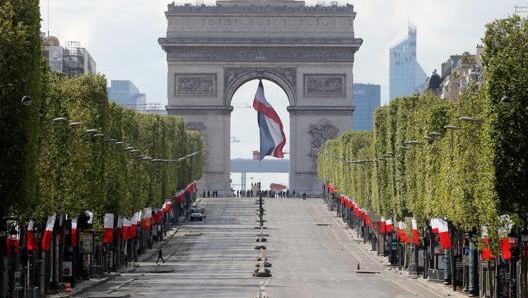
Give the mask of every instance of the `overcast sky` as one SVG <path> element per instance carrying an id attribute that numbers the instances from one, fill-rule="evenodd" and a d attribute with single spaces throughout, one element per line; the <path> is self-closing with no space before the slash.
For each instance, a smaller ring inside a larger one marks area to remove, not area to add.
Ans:
<path id="1" fill-rule="evenodd" d="M 407 24 L 411 23 L 417 26 L 417 60 L 428 75 L 451 55 L 466 52 L 474 53 L 485 32 L 485 24 L 499 18 L 507 17 L 513 14 L 516 6 L 528 5 L 528 0 L 357 0 L 353 1 L 338 1 L 339 5 L 352 4 L 357 14 L 355 21 L 355 36 L 363 39 L 363 44 L 355 56 L 354 82 L 380 84 L 382 92 L 382 103 L 387 102 L 389 74 L 389 48 L 407 35 Z M 167 104 L 167 67 L 165 53 L 158 44 L 157 39 L 165 36 L 167 23 L 164 14 L 170 1 L 158 0 L 40 0 L 41 5 L 42 31 L 59 38 L 62 45 L 67 41 L 78 41 L 91 53 L 97 64 L 97 71 L 105 75 L 108 80 L 131 80 L 147 97 L 147 102 Z M 235 95 L 232 103 L 235 109 L 232 115 L 231 135 L 235 138 L 230 150 L 232 158 L 251 158 L 251 150 L 258 150 L 258 129 L 255 112 L 250 107 L 258 82 L 252 81 L 240 88 Z M 268 101 L 273 105 L 283 120 L 287 138 L 289 135 L 289 120 L 286 108 L 288 104 L 286 96 L 278 86 L 266 81 L 264 87 Z M 305 5 L 314 5 L 322 1 L 308 0 Z M 195 1 L 179 0 L 175 3 L 195 3 Z M 211 6 L 216 2 L 208 0 L 202 2 Z M 289 150 L 288 141 L 285 150 Z"/>

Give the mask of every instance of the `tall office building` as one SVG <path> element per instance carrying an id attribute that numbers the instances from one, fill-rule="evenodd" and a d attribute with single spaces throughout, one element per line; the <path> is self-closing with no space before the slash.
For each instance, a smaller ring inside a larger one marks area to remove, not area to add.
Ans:
<path id="1" fill-rule="evenodd" d="M 140 93 L 138 89 L 131 81 L 127 80 L 111 80 L 111 86 L 107 88 L 109 100 L 117 103 L 122 106 L 142 112 L 146 110 L 146 96 L 144 93 Z"/>
<path id="2" fill-rule="evenodd" d="M 374 110 L 380 106 L 380 85 L 370 84 L 365 84 L 355 83 L 353 86 L 353 104 L 355 108 L 352 118 L 352 131 L 372 131 L 374 124 Z"/>
<path id="3" fill-rule="evenodd" d="M 65 46 L 63 50 L 63 72 L 71 77 L 77 77 L 89 73 L 96 73 L 96 65 L 95 61 L 89 53 L 85 48 L 81 47 L 80 42 L 76 41 L 67 41 Z"/>
<path id="4" fill-rule="evenodd" d="M 408 36 L 390 49 L 390 81 L 389 100 L 391 101 L 398 97 L 402 97 L 411 95 L 415 93 L 419 93 L 423 91 L 425 82 L 427 78 L 426 74 L 422 68 L 418 63 L 416 57 L 416 26 L 409 26 L 408 31 Z"/>
<path id="5" fill-rule="evenodd" d="M 42 55 L 46 60 L 51 70 L 56 72 L 63 73 L 71 77 L 76 77 L 88 73 L 96 73 L 96 64 L 94 59 L 86 49 L 80 46 L 80 42 L 74 41 L 70 41 L 66 42 L 66 46 L 62 47 L 57 37 L 51 36 L 46 37 L 41 33 L 42 43 Z"/>

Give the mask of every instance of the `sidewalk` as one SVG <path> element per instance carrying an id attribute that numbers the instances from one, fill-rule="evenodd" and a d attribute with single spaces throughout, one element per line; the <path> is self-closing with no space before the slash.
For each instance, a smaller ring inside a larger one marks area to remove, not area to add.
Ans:
<path id="1" fill-rule="evenodd" d="M 181 227 L 178 226 L 168 231 L 164 239 L 160 242 L 153 244 L 151 249 L 146 249 L 144 253 L 138 256 L 138 262 L 130 262 L 128 266 L 119 268 L 119 273 L 168 273 L 173 271 L 173 269 L 169 267 L 161 266 L 154 261 L 157 259 L 157 253 L 159 249 L 164 247 L 168 241 L 175 237 L 175 235 L 179 232 Z"/>
<path id="2" fill-rule="evenodd" d="M 107 282 L 115 277 L 121 275 L 118 273 L 111 273 L 105 274 L 101 277 L 90 278 L 89 280 L 83 280 L 76 283 L 74 288 L 72 288 L 70 292 L 65 292 L 49 294 L 44 297 L 53 298 L 63 298 L 77 296 L 83 293 L 87 290 L 103 283 Z"/>
<path id="3" fill-rule="evenodd" d="M 118 272 L 106 273 L 100 277 L 95 277 L 88 280 L 82 280 L 75 283 L 75 287 L 72 288 L 70 292 L 64 292 L 46 295 L 47 298 L 63 298 L 79 296 L 81 294 L 90 289 L 106 282 L 116 277 L 121 275 L 121 273 L 137 273 L 158 272 L 156 273 L 172 272 L 172 268 L 164 268 L 163 266 L 159 266 L 153 261 L 148 261 L 149 259 L 153 259 L 157 253 L 159 247 L 162 247 L 178 233 L 181 226 L 177 226 L 167 231 L 167 234 L 162 241 L 153 245 L 151 249 L 148 249 L 138 257 L 138 262 L 132 262 L 130 266 L 120 268 Z"/>
<path id="4" fill-rule="evenodd" d="M 467 298 L 468 294 L 460 290 L 454 291 L 451 286 L 445 285 L 442 283 L 431 281 L 420 276 L 411 276 L 407 270 L 399 270 L 397 267 L 391 266 L 386 256 L 378 255 L 376 251 L 373 251 L 370 243 L 363 243 L 363 239 L 357 237 L 356 232 L 343 222 L 341 218 L 335 217 L 336 221 L 345 229 L 350 238 L 354 240 L 359 248 L 366 254 L 377 261 L 378 263 L 386 268 L 383 272 L 383 274 L 389 275 L 396 279 L 405 279 L 417 284 L 417 286 L 431 290 L 438 294 L 439 296 L 459 298 Z M 334 216 L 335 216 L 334 212 L 329 211 Z"/>

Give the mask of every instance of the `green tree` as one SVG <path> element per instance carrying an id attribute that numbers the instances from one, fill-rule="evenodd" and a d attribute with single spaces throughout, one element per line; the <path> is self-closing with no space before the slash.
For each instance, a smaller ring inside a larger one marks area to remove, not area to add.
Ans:
<path id="1" fill-rule="evenodd" d="M 36 138 L 39 132 L 39 108 L 41 77 L 41 60 L 39 36 L 40 32 L 40 15 L 38 2 L 34 1 L 12 0 L 5 0 L 0 3 L 0 64 L 0 99 L 2 106 L 0 110 L 0 147 L 2 151 L 0 158 L 0 195 L 1 199 L 0 216 L 4 213 L 10 213 L 30 210 L 32 206 L 32 200 L 36 194 L 37 177 L 35 169 L 37 154 L 37 142 Z M 21 104 L 21 98 L 27 94 L 33 99 L 33 103 L 28 106 Z"/>
<path id="2" fill-rule="evenodd" d="M 493 157 L 493 166 L 495 170 L 490 178 L 495 180 L 500 212 L 513 215 L 518 223 L 526 223 L 528 219 L 528 191 L 528 183 L 526 178 L 528 174 L 528 139 L 526 135 L 528 128 L 528 78 L 526 70 L 528 66 L 528 25 L 526 20 L 516 16 L 495 21 L 487 25 L 482 56 L 483 61 L 486 71 L 486 78 L 484 86 L 489 112 L 489 120 L 488 135 L 486 141 L 486 148 Z M 501 99 L 505 96 L 509 97 L 511 103 L 507 108 L 501 104 Z"/>

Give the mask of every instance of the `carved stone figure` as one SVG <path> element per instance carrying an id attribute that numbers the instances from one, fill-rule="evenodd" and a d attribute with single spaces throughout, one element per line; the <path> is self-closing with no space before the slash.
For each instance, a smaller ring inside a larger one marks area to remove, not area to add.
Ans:
<path id="1" fill-rule="evenodd" d="M 207 129 L 206 125 L 202 122 L 187 122 L 186 124 L 185 122 L 184 128 L 190 130 L 195 130 L 201 132 L 205 131 Z"/>
<path id="2" fill-rule="evenodd" d="M 216 75 L 212 74 L 175 74 L 175 95 L 187 95 L 210 96 L 216 96 Z"/>
<path id="3" fill-rule="evenodd" d="M 276 75 L 285 79 L 290 85 L 294 90 L 296 86 L 296 74 L 297 70 L 294 68 L 264 68 L 260 70 L 259 74 L 263 73 L 261 72 L 272 73 Z M 224 68 L 224 85 L 226 88 L 232 84 L 234 80 L 238 78 L 242 75 L 249 73 L 255 73 L 255 68 L 240 67 L 238 68 Z"/>
<path id="4" fill-rule="evenodd" d="M 312 136 L 311 145 L 311 149 L 309 155 L 313 162 L 313 166 L 315 169 L 316 150 L 320 148 L 328 139 L 334 139 L 338 137 L 339 129 L 333 125 L 326 119 L 323 119 L 316 124 L 311 124 L 308 133 Z"/>
<path id="5" fill-rule="evenodd" d="M 167 52 L 167 57 L 169 61 L 185 61 L 183 62 L 196 61 L 260 61 L 264 60 L 272 62 L 280 62 L 299 61 L 312 62 L 316 61 L 325 62 L 348 61 L 353 60 L 354 54 L 348 48 L 332 47 L 287 47 L 283 48 L 267 47 L 263 46 L 258 49 L 243 46 L 220 48 L 209 48 L 201 46 L 188 46 L 184 47 L 174 46 Z M 253 43 L 257 40 L 240 40 L 240 43 L 247 42 Z M 270 39 L 271 44 L 274 40 Z"/>
<path id="6" fill-rule="evenodd" d="M 305 95 L 315 97 L 322 96 L 324 97 L 345 96 L 345 75 L 305 75 Z"/>

